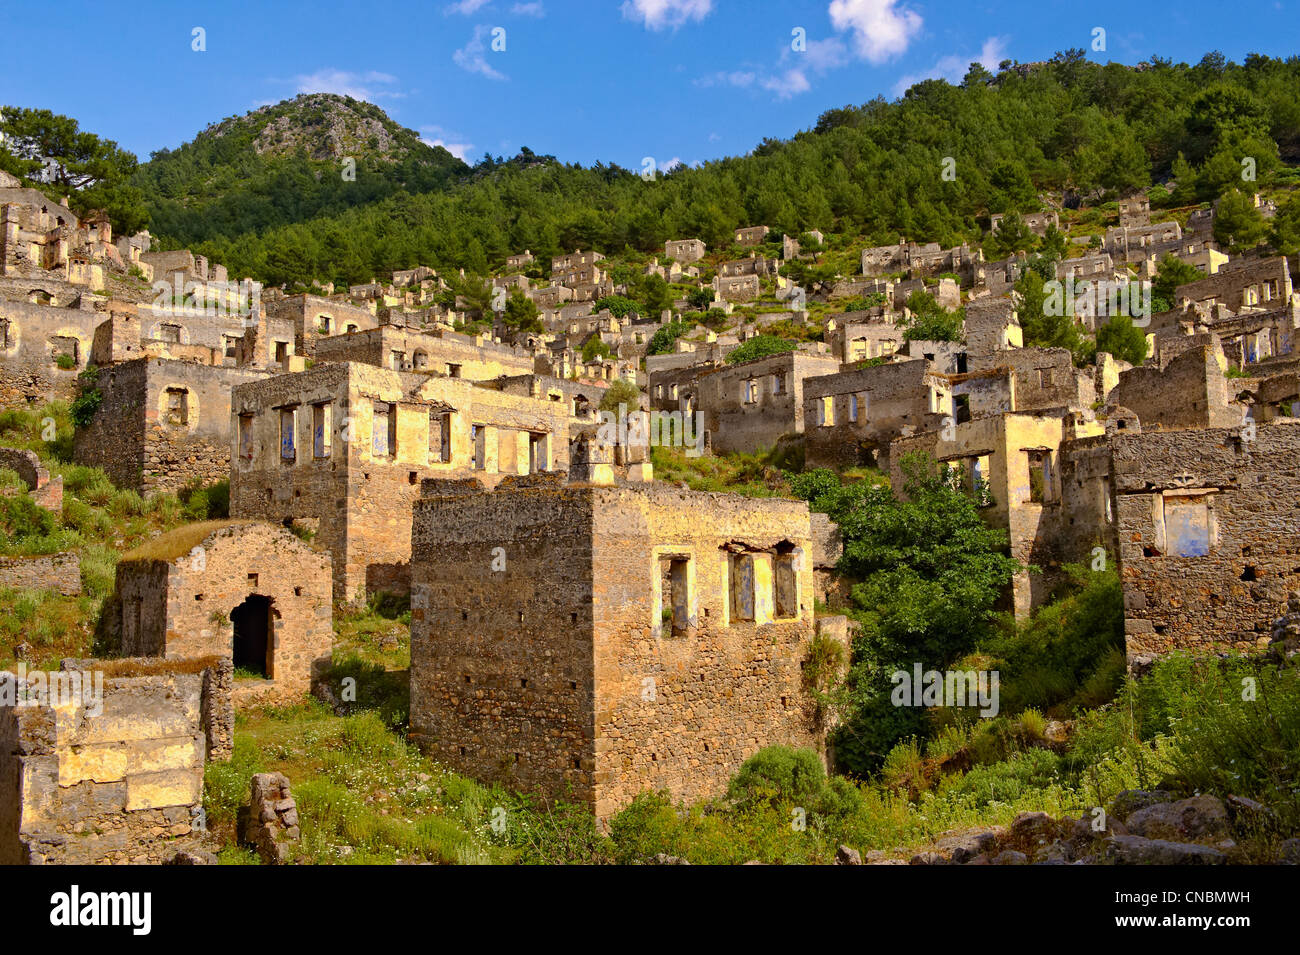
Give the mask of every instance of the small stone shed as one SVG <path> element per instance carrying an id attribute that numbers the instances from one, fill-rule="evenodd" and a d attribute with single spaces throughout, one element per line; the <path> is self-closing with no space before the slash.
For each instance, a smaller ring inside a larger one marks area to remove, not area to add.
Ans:
<path id="1" fill-rule="evenodd" d="M 121 608 L 120 635 L 122 655 L 182 658 L 212 655 L 231 658 L 236 671 L 236 701 L 284 701 L 307 693 L 329 665 L 332 645 L 331 562 L 329 555 L 317 550 L 279 525 L 250 520 L 224 520 L 187 525 L 165 533 L 123 556 L 116 569 L 116 589 Z"/>

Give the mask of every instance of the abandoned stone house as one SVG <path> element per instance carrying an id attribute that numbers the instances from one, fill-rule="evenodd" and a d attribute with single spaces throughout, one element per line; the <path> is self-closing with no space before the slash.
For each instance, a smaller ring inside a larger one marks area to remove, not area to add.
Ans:
<path id="1" fill-rule="evenodd" d="M 566 378 L 537 374 L 517 375 L 503 375 L 489 381 L 481 382 L 479 386 L 501 391 L 508 394 L 548 401 L 561 404 L 577 424 L 595 420 L 601 402 L 610 385 L 603 381 Z"/>
<path id="2" fill-rule="evenodd" d="M 769 226 L 763 225 L 735 229 L 733 238 L 734 244 L 743 247 L 754 247 L 762 244 L 771 230 Z"/>
<path id="3" fill-rule="evenodd" d="M 78 374 L 86 368 L 90 358 L 96 328 L 106 319 L 104 313 L 94 310 L 88 300 L 75 295 L 70 307 L 0 298 L 0 402 L 12 406 L 54 399 L 70 400 L 76 394 Z M 37 289 L 30 294 L 44 303 L 53 297 Z"/>
<path id="4" fill-rule="evenodd" d="M 896 324 L 885 312 L 885 308 L 881 306 L 871 310 L 833 314 L 827 319 L 824 336 L 830 352 L 845 364 L 853 364 L 862 360 L 892 356 L 904 346 L 903 336 L 905 329 Z"/>
<path id="5" fill-rule="evenodd" d="M 117 486 L 145 493 L 156 491 L 176 492 L 190 483 L 208 484 L 227 478 L 230 472 L 231 392 L 238 385 L 266 378 L 268 372 L 262 369 L 214 366 L 194 362 L 144 357 L 100 369 L 93 386 L 103 397 L 87 427 L 75 429 L 74 458 L 80 464 L 101 467 Z"/>
<path id="6" fill-rule="evenodd" d="M 1278 307 L 1289 303 L 1294 293 L 1286 257 L 1279 256 L 1271 258 L 1248 258 L 1234 259 L 1222 265 L 1214 275 L 1175 288 L 1175 305 L 1181 308 L 1191 304 L 1222 304 L 1235 311 L 1253 307 Z"/>
<path id="7" fill-rule="evenodd" d="M 1095 280 L 1116 281 L 1123 280 L 1124 276 L 1116 272 L 1114 261 L 1108 253 L 1103 253 L 1064 259 L 1056 264 L 1056 279 L 1063 282 L 1071 278 L 1076 282 L 1083 280 Z"/>
<path id="8" fill-rule="evenodd" d="M 956 275 L 963 286 L 973 286 L 977 270 L 983 262 L 983 254 L 978 248 L 973 251 L 965 244 L 945 250 L 937 243 L 919 244 L 903 239 L 896 245 L 865 248 L 861 254 L 862 275 L 869 277 L 894 273 L 906 273 L 908 278 L 933 277 L 947 272 Z"/>
<path id="9" fill-rule="evenodd" d="M 1246 408 L 1237 401 L 1230 381 L 1226 378 L 1227 364 L 1221 348 L 1212 336 L 1205 336 L 1208 340 L 1182 352 L 1162 366 L 1150 363 L 1121 372 L 1115 387 L 1106 398 L 1109 404 L 1129 409 L 1137 415 L 1143 430 L 1221 428 L 1241 424 Z"/>
<path id="10" fill-rule="evenodd" d="M 1056 408 L 1086 409 L 1091 407 L 1098 397 L 1093 373 L 1086 369 L 1075 369 L 1071 350 L 1060 348 L 1019 347 L 998 349 L 990 352 L 968 354 L 967 364 L 971 372 L 993 371 L 999 368 L 1008 368 L 1012 379 L 1007 410 L 1028 411 Z M 961 414 L 963 402 L 957 401 L 957 413 Z"/>
<path id="11" fill-rule="evenodd" d="M 833 356 L 794 352 L 787 352 L 742 363 L 717 367 L 695 367 L 686 374 L 661 378 L 665 373 L 651 373 L 649 386 L 652 408 L 701 415 L 706 442 L 717 451 L 750 453 L 773 447 L 782 436 L 802 434 L 804 430 L 804 380 L 837 372 L 840 364 Z"/>
<path id="12" fill-rule="evenodd" d="M 890 441 L 900 436 L 943 427 L 944 420 L 953 414 L 952 397 L 946 378 L 931 373 L 929 363 L 920 358 L 808 378 L 803 384 L 805 467 L 853 468 L 864 464 L 888 469 Z"/>
<path id="13" fill-rule="evenodd" d="M 354 361 L 398 371 L 410 371 L 476 381 L 482 381 L 509 374 L 528 374 L 534 370 L 533 355 L 524 349 L 495 343 L 484 336 L 468 336 L 442 329 L 428 330 L 385 324 L 375 328 L 318 339 L 315 352 L 317 361 L 341 362 Z"/>
<path id="14" fill-rule="evenodd" d="M 331 564 L 329 555 L 305 543 L 284 527 L 257 521 L 225 519 L 178 527 L 123 555 L 116 568 L 115 602 L 120 608 L 119 644 L 121 655 L 181 659 L 212 656 L 230 659 L 241 677 L 235 684 L 235 702 L 292 702 L 308 693 L 329 666 L 333 638 Z"/>
<path id="15" fill-rule="evenodd" d="M 230 759 L 234 732 L 230 662 L 210 658 L 184 660 L 66 660 L 38 686 L 29 682 L 23 691 L 32 695 L 20 705 L 0 705 L 0 864 L 161 864 L 182 851 L 213 847 L 203 816 L 203 787 L 206 762 Z M 15 673 L 0 673 L 5 698 L 16 699 L 21 685 Z"/>
<path id="16" fill-rule="evenodd" d="M 294 345 L 291 353 L 314 359 L 316 343 L 319 339 L 374 328 L 380 323 L 374 311 L 339 301 L 306 294 L 263 300 L 263 308 L 269 318 L 290 321 L 294 329 Z"/>
<path id="17" fill-rule="evenodd" d="M 1294 465 L 1300 458 L 1300 422 L 1290 421 L 1254 426 L 1213 427 L 1195 431 L 1125 432 L 1111 441 L 1119 546 L 1119 564 L 1124 593 L 1127 652 L 1131 663 L 1177 649 L 1199 652 L 1254 649 L 1268 644 L 1273 621 L 1285 612 L 1288 594 L 1300 587 L 1300 548 L 1295 503 L 1300 497 L 1300 478 Z"/>
<path id="18" fill-rule="evenodd" d="M 1022 214 L 1020 217 L 1023 224 L 1030 232 L 1040 237 L 1045 235 L 1049 227 L 1059 229 L 1059 213 L 1053 210 Z M 1003 212 L 990 215 L 990 232 L 997 232 L 1006 216 Z"/>
<path id="19" fill-rule="evenodd" d="M 743 760 L 765 745 L 818 746 L 822 742 L 801 671 L 814 630 L 809 513 L 803 502 L 699 493 L 652 485 L 629 487 L 562 486 L 555 480 L 519 478 L 488 492 L 472 482 L 429 481 L 415 509 L 412 564 L 411 738 L 441 763 L 470 776 L 588 804 L 602 821 L 647 789 L 665 789 L 678 801 L 717 796 Z"/>
<path id="20" fill-rule="evenodd" d="M 1183 237 L 1182 229 L 1175 220 L 1151 224 L 1120 226 L 1106 231 L 1101 248 L 1117 262 L 1127 263 L 1146 260 L 1154 255 L 1157 259 L 1165 253 L 1179 248 Z"/>
<path id="21" fill-rule="evenodd" d="M 556 309 L 561 305 L 574 299 L 574 290 L 563 285 L 556 284 L 547 287 L 531 289 L 525 293 L 540 309 Z"/>
<path id="22" fill-rule="evenodd" d="M 1121 227 L 1140 227 L 1148 225 L 1150 221 L 1150 199 L 1144 194 L 1121 198 L 1118 203 L 1118 210 Z"/>
<path id="23" fill-rule="evenodd" d="M 666 240 L 664 250 L 665 257 L 679 262 L 690 263 L 695 262 L 703 258 L 706 252 L 706 244 L 699 239 Z"/>
<path id="24" fill-rule="evenodd" d="M 405 593 L 409 586 L 411 509 L 422 479 L 429 477 L 471 477 L 492 485 L 506 475 L 568 470 L 570 414 L 566 403 L 477 386 L 466 380 L 399 372 L 354 362 L 324 364 L 297 374 L 277 376 L 235 387 L 231 403 L 234 422 L 230 498 L 231 516 L 305 525 L 333 556 L 334 598 L 345 602 L 378 591 Z"/>
<path id="25" fill-rule="evenodd" d="M 718 275 L 728 278 L 749 275 L 763 276 L 776 274 L 779 263 L 776 259 L 770 259 L 760 255 L 751 255 L 745 258 L 723 262 L 718 267 Z"/>
<path id="26" fill-rule="evenodd" d="M 731 276 L 724 276 L 720 274 L 713 279 L 713 287 L 718 297 L 729 302 L 746 302 L 756 300 L 761 295 L 761 284 L 760 277 L 755 274 Z"/>
<path id="27" fill-rule="evenodd" d="M 536 260 L 530 250 L 526 250 L 522 253 L 508 256 L 506 260 L 506 267 L 509 269 L 522 269 L 532 264 Z"/>
<path id="28" fill-rule="evenodd" d="M 988 355 L 1000 350 L 1023 347 L 1023 335 L 1013 300 L 1002 298 L 984 297 L 968 302 L 964 322 L 964 334 L 968 356 Z"/>
<path id="29" fill-rule="evenodd" d="M 1008 607 L 1020 618 L 1047 601 L 1064 562 L 1087 559 L 1095 545 L 1113 549 L 1113 521 L 1107 490 L 1108 471 L 1094 460 L 1104 446 L 1105 429 L 1086 412 L 1057 408 L 1045 410 L 1008 412 L 975 418 L 955 426 L 894 439 L 889 450 L 891 485 L 898 490 L 906 487 L 903 457 L 917 452 L 936 462 L 949 483 L 975 496 L 988 524 L 1008 532 L 1011 555 L 1026 568 L 1013 577 Z"/>

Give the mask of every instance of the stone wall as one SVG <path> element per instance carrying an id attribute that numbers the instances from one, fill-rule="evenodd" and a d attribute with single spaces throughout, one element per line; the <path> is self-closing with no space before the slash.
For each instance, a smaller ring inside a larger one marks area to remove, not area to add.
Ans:
<path id="1" fill-rule="evenodd" d="M 77 374 L 86 368 L 92 351 L 96 327 L 108 316 L 87 308 L 66 308 L 0 299 L 0 406 L 14 406 L 54 399 L 69 400 L 76 395 Z M 62 369 L 56 362 L 57 355 L 69 355 L 74 364 Z"/>
<path id="2" fill-rule="evenodd" d="M 1124 585 L 1127 651 L 1131 661 L 1182 648 L 1196 652 L 1251 649 L 1268 643 L 1272 622 L 1285 611 L 1287 594 L 1300 585 L 1300 527 L 1294 503 L 1300 496 L 1300 477 L 1294 465 L 1300 456 L 1300 422 L 1279 422 L 1256 427 L 1253 441 L 1249 429 L 1233 428 L 1114 435 L 1112 445 L 1121 577 Z"/>
<path id="3" fill-rule="evenodd" d="M 211 528 L 194 524 L 159 536 L 139 551 L 126 553 L 116 567 L 116 596 L 121 609 L 121 652 L 126 655 L 184 659 L 207 655 L 230 660 L 237 651 L 243 612 L 260 613 L 264 631 L 264 681 L 240 681 L 235 694 L 243 701 L 291 701 L 307 694 L 329 665 L 333 639 L 330 558 L 306 544 L 282 527 L 255 522 L 230 521 Z"/>
<path id="4" fill-rule="evenodd" d="M 654 487 L 638 489 L 575 487 L 520 477 L 489 493 L 464 483 L 430 482 L 414 513 L 411 737 L 441 762 L 476 777 L 585 802 L 605 819 L 642 791 L 663 788 L 684 801 L 719 795 L 742 761 L 766 744 L 818 745 L 799 669 L 813 631 L 809 512 L 803 502 L 756 500 Z"/>
<path id="5" fill-rule="evenodd" d="M 142 492 L 176 491 L 192 482 L 207 484 L 227 478 L 230 471 L 231 421 L 231 390 L 240 384 L 265 378 L 268 372 L 251 368 L 219 367 L 169 359 L 143 358 L 100 370 L 95 385 L 104 398 L 89 426 L 76 430 L 74 456 L 78 463 L 101 467 L 117 486 Z"/>
<path id="6" fill-rule="evenodd" d="M 333 554 L 334 599 L 353 600 L 375 583 L 404 593 L 410 554 L 411 509 L 423 478 L 473 476 L 490 485 L 505 475 L 540 470 L 568 471 L 570 417 L 565 403 L 510 394 L 461 380 L 395 372 L 357 363 L 329 363 L 307 371 L 238 387 L 234 395 L 236 463 L 231 473 L 231 514 L 274 521 L 307 520 L 318 533 L 316 540 Z M 282 427 L 292 427 L 291 457 L 283 456 Z M 325 445 L 315 439 L 319 421 L 328 421 Z"/>
<path id="7" fill-rule="evenodd" d="M 700 375 L 696 387 L 705 429 L 709 434 L 712 447 L 723 452 L 750 452 L 773 447 L 782 435 L 803 433 L 804 429 L 803 387 L 806 379 L 837 372 L 840 366 L 835 358 L 790 352 L 717 368 Z"/>
<path id="8" fill-rule="evenodd" d="M 229 705 L 229 666 L 213 660 L 179 661 L 160 666 L 157 661 L 123 660 L 65 661 L 58 678 L 64 692 L 37 691 L 31 702 L 0 706 L 0 864 L 88 864 L 161 863 L 182 849 L 197 848 L 207 840 L 201 817 L 205 760 L 228 758 L 233 717 Z M 12 698 L 16 676 L 0 674 Z"/>
<path id="9" fill-rule="evenodd" d="M 921 358 L 814 377 L 804 382 L 804 430 L 807 467 L 847 468 L 865 464 L 888 468 L 889 443 L 897 437 L 940 424 L 942 417 L 953 413 L 947 381 L 929 373 L 929 363 Z"/>
<path id="10" fill-rule="evenodd" d="M 1226 364 L 1221 348 L 1214 341 L 1187 349 L 1175 357 L 1162 369 L 1152 365 L 1139 366 L 1120 373 L 1118 383 L 1107 398 L 1108 403 L 1130 409 L 1138 415 L 1143 430 L 1218 427 L 1227 427 L 1242 422 L 1244 408 L 1230 398 L 1229 381 L 1225 378 Z"/>
<path id="11" fill-rule="evenodd" d="M 65 552 L 51 555 L 0 557 L 0 579 L 5 587 L 17 589 L 53 590 L 65 595 L 79 595 L 82 591 L 79 555 L 73 552 Z"/>
<path id="12" fill-rule="evenodd" d="M 1180 307 L 1190 303 L 1212 302 L 1225 305 L 1235 310 L 1243 307 L 1288 303 L 1292 292 L 1292 283 L 1286 258 L 1281 256 L 1267 259 L 1242 258 L 1235 259 L 1225 264 L 1212 276 L 1179 286 L 1175 289 L 1175 302 Z"/>

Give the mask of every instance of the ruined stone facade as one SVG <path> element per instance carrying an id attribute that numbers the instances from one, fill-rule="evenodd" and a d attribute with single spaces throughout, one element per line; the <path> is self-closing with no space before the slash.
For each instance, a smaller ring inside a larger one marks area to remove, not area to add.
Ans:
<path id="1" fill-rule="evenodd" d="M 76 429 L 74 457 L 80 463 L 103 468 L 117 486 L 143 492 L 176 491 L 191 483 L 208 484 L 228 478 L 231 464 L 231 392 L 241 384 L 264 379 L 268 372 L 252 368 L 228 368 L 181 361 L 146 357 L 100 369 L 94 385 L 104 397 L 88 427 Z"/>
<path id="2" fill-rule="evenodd" d="M 252 521 L 222 521 L 180 527 L 123 556 L 116 569 L 116 601 L 121 613 L 120 645 L 123 655 L 175 659 L 210 656 L 233 660 L 234 666 L 249 678 L 237 682 L 239 700 L 291 702 L 307 694 L 329 665 L 332 642 L 331 557 L 307 545 L 283 527 Z"/>
<path id="3" fill-rule="evenodd" d="M 647 486 L 638 489 L 584 487 L 520 478 L 489 492 L 469 482 L 430 482 L 415 509 L 413 545 L 411 738 L 440 762 L 468 775 L 587 804 L 604 820 L 645 790 L 666 789 L 678 800 L 718 796 L 742 761 L 765 745 L 817 746 L 819 740 L 800 672 L 814 628 L 809 514 L 803 502 L 748 499 Z"/>
<path id="4" fill-rule="evenodd" d="M 931 374 L 928 363 L 920 358 L 809 378 L 803 384 L 804 405 L 805 467 L 850 468 L 865 464 L 887 468 L 890 442 L 895 438 L 942 427 L 945 418 L 953 414 L 951 390 L 945 378 Z"/>
<path id="5" fill-rule="evenodd" d="M 201 817 L 205 761 L 229 759 L 233 739 L 230 663 L 210 659 L 185 661 L 105 660 L 64 661 L 61 672 L 45 675 L 60 682 L 64 690 L 52 698 L 50 685 L 33 693 L 29 702 L 0 706 L 0 864 L 92 864 L 163 863 L 180 850 L 199 848 L 208 840 Z M 2 672 L 0 688 L 13 692 L 16 676 Z"/>
<path id="6" fill-rule="evenodd" d="M 1273 621 L 1286 611 L 1287 595 L 1300 585 L 1300 529 L 1294 504 L 1300 497 L 1300 421 L 1257 426 L 1115 435 L 1112 442 L 1115 499 L 1117 504 L 1120 573 L 1124 589 L 1127 652 L 1131 662 L 1179 649 L 1197 652 L 1256 649 L 1268 645 Z"/>
<path id="7" fill-rule="evenodd" d="M 742 451 L 747 453 L 773 447 L 782 436 L 804 432 L 804 381 L 839 371 L 839 362 L 832 357 L 795 352 L 789 352 L 734 365 L 689 369 L 680 374 L 652 372 L 650 383 L 652 406 L 664 410 L 679 410 L 686 414 L 701 413 L 707 442 L 718 451 Z"/>
<path id="8" fill-rule="evenodd" d="M 317 533 L 316 540 L 333 554 L 334 599 L 353 600 L 360 594 L 381 591 L 405 593 L 409 578 L 411 510 L 424 477 L 474 477 L 490 485 L 505 475 L 568 469 L 570 417 L 565 403 L 478 387 L 466 380 L 400 372 L 349 362 L 324 364 L 295 375 L 285 375 L 237 387 L 231 402 L 234 420 L 231 480 L 231 515 L 301 523 Z"/>

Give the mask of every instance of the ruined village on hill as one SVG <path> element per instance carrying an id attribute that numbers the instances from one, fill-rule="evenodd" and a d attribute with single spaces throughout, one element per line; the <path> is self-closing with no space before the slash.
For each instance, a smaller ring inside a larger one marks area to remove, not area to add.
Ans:
<path id="1" fill-rule="evenodd" d="M 492 276 L 491 328 L 465 332 L 465 302 L 447 300 L 448 276 L 421 266 L 343 289 L 324 284 L 307 293 L 263 286 L 187 250 L 156 251 L 149 233 L 116 237 L 105 214 L 80 215 L 0 172 L 0 407 L 80 403 L 72 459 L 143 495 L 229 481 L 229 518 L 174 528 L 119 558 L 95 659 L 66 660 L 50 682 L 102 679 L 102 711 L 92 719 L 82 702 L 0 708 L 0 862 L 159 862 L 204 857 L 203 784 L 207 764 L 231 759 L 236 711 L 316 697 L 337 707 L 345 690 L 331 674 L 335 614 L 382 596 L 410 602 L 409 739 L 452 772 L 584 805 L 603 822 L 648 789 L 685 801 L 718 797 L 746 758 L 776 743 L 826 753 L 828 726 L 803 673 L 814 640 L 852 646 L 838 526 L 800 500 L 697 491 L 655 479 L 654 447 L 702 457 L 781 450 L 802 455 L 805 468 L 872 469 L 904 488 L 903 460 L 916 451 L 933 459 L 951 486 L 972 495 L 1019 565 L 1004 606 L 1022 620 L 1046 602 L 1068 564 L 1119 563 L 1128 666 L 1136 671 L 1173 651 L 1252 651 L 1296 643 L 1300 477 L 1300 303 L 1284 256 L 1227 254 L 1213 238 L 1214 207 L 1163 220 L 1142 193 L 1126 197 L 1099 244 L 1072 240 L 1054 275 L 1082 328 L 1094 333 L 1123 302 L 1148 341 L 1148 358 L 1136 367 L 1103 351 L 1081 368 L 1066 348 L 1026 347 L 1013 291 L 1026 255 L 988 262 L 980 249 L 908 242 L 860 250 L 860 273 L 804 289 L 778 271 L 826 242 L 823 234 L 782 235 L 759 223 L 737 229 L 725 251 L 688 236 L 668 242 L 646 270 L 699 293 L 654 315 L 596 307 L 621 292 L 602 253 L 577 249 L 544 263 L 520 248 Z M 256 778 L 249 838 L 269 861 L 287 861 L 301 825 L 286 779 Z M 0 557 L 7 585 L 79 593 L 77 553 Z M 64 488 L 33 450 L 0 448 L 0 467 L 15 471 L 38 507 L 60 513 Z M 965 308 L 960 341 L 928 341 L 904 335 L 919 293 L 941 309 Z M 1175 290 L 1171 309 L 1151 312 L 1149 286 L 1169 256 L 1204 273 Z M 820 332 L 777 354 L 727 361 L 776 323 Z M 522 296 L 536 305 L 538 321 L 522 332 L 501 321 L 505 301 Z M 1038 236 L 1061 227 L 1058 199 L 1021 221 Z M 649 353 L 656 332 L 681 324 L 668 349 Z"/>

